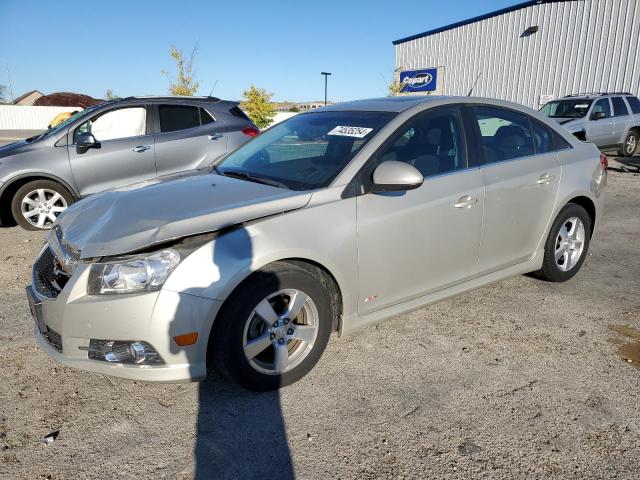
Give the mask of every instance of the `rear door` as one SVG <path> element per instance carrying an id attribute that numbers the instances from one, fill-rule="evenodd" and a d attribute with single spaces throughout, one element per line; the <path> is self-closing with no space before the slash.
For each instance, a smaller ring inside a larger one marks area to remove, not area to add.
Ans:
<path id="1" fill-rule="evenodd" d="M 227 152 L 227 140 L 226 135 L 221 129 L 223 121 L 215 118 L 206 108 L 196 105 L 182 105 L 160 104 L 153 107 L 156 119 L 156 132 L 154 136 L 156 148 L 156 163 L 158 175 L 162 175 L 199 168 L 210 164 L 216 159 Z"/>
<path id="2" fill-rule="evenodd" d="M 550 128 L 525 114 L 513 110 L 491 106 L 475 105 L 468 110 L 476 128 L 477 137 L 484 155 L 484 162 L 481 172 L 485 187 L 483 228 L 479 254 L 479 274 L 486 274 L 526 260 L 533 255 L 548 223 L 554 207 L 559 186 L 561 170 L 553 145 L 553 133 Z"/>
<path id="3" fill-rule="evenodd" d="M 586 139 L 596 145 L 601 147 L 616 144 L 615 127 L 615 123 L 609 98 L 602 98 L 594 102 L 587 124 L 586 131 Z M 593 116 L 595 112 L 603 112 L 606 117 L 599 119 L 594 119 Z"/>
<path id="4" fill-rule="evenodd" d="M 626 103 L 622 97 L 617 96 L 615 97 L 611 97 L 615 126 L 615 133 L 614 144 L 622 144 L 624 141 L 628 131 L 632 127 L 633 119 L 626 104 Z"/>
<path id="5" fill-rule="evenodd" d="M 155 177 L 156 173 L 153 136 L 149 133 L 151 129 L 147 105 L 136 105 L 112 109 L 100 112 L 74 129 L 70 136 L 72 143 L 67 147 L 72 172 L 79 192 L 81 196 Z M 91 148 L 83 152 L 78 150 L 75 145 L 78 134 L 91 132 L 99 143 L 98 148 Z"/>

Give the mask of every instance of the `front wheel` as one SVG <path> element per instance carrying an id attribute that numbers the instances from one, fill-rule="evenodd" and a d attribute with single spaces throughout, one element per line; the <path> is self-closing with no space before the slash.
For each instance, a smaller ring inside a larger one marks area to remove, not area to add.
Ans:
<path id="1" fill-rule="evenodd" d="M 639 134 L 635 131 L 630 131 L 627 135 L 621 149 L 621 155 L 625 157 L 630 157 L 634 155 L 636 151 L 638 146 Z"/>
<path id="2" fill-rule="evenodd" d="M 543 265 L 536 275 L 543 279 L 554 282 L 564 282 L 571 278 L 580 270 L 588 251 L 592 229 L 591 220 L 585 209 L 579 205 L 570 203 L 560 211 L 550 230 L 545 246 Z"/>
<path id="3" fill-rule="evenodd" d="M 277 262 L 251 275 L 230 297 L 221 311 L 214 327 L 210 344 L 216 368 L 250 390 L 261 391 L 273 390 L 292 383 L 301 378 L 313 368 L 323 352 L 330 336 L 332 320 L 336 314 L 329 293 L 324 287 L 317 269 L 286 262 Z"/>
<path id="4" fill-rule="evenodd" d="M 27 230 L 34 230 L 49 229 L 56 220 L 58 215 L 73 203 L 73 197 L 67 189 L 55 181 L 47 180 L 35 180 L 27 183 L 18 189 L 13 197 L 11 207 L 13 217 L 18 225 Z"/>

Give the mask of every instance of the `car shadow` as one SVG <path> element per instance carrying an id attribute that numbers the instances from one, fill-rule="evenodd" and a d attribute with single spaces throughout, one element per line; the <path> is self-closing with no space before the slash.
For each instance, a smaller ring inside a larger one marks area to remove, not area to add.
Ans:
<path id="1" fill-rule="evenodd" d="M 286 480 L 295 478 L 278 391 L 256 393 L 246 390 L 233 381 L 216 372 L 208 375 L 207 379 L 199 384 L 198 393 L 197 434 L 193 449 L 193 478 L 200 480 L 209 479 L 265 479 L 276 478 Z M 217 277 L 222 279 L 229 278 L 239 265 L 247 266 L 251 265 L 253 254 L 251 237 L 243 227 L 225 234 L 225 241 L 214 243 L 213 262 L 218 271 Z M 197 364 L 196 349 L 192 347 L 178 347 L 172 339 L 173 354 L 183 349 L 191 365 Z M 189 306 L 178 304 L 175 317 L 194 314 Z M 198 372 L 192 372 L 195 377 Z"/>
<path id="2" fill-rule="evenodd" d="M 640 156 L 635 156 L 633 157 L 616 157 L 612 159 L 622 166 L 619 167 L 609 166 L 608 170 L 614 171 L 622 173 L 640 173 Z"/>

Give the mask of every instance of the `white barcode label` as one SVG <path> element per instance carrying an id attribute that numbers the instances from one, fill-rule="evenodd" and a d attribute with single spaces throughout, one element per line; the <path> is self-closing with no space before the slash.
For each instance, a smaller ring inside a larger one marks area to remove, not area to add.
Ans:
<path id="1" fill-rule="evenodd" d="M 337 126 L 329 132 L 328 131 L 328 135 L 345 136 L 359 138 L 363 138 L 374 129 L 370 128 L 361 127 L 343 126 Z"/>

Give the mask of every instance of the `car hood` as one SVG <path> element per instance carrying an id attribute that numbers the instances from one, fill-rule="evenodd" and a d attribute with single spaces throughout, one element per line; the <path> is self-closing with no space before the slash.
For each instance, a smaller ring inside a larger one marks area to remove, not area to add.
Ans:
<path id="1" fill-rule="evenodd" d="M 12 155 L 12 154 L 19 153 L 26 147 L 30 144 L 25 140 L 18 140 L 20 141 L 13 142 L 0 147 L 0 158 Z"/>
<path id="2" fill-rule="evenodd" d="M 572 121 L 576 120 L 576 118 L 566 117 L 556 117 L 558 118 L 552 117 L 555 121 L 562 125 L 564 125 Z"/>
<path id="3" fill-rule="evenodd" d="M 210 232 L 259 218 L 304 207 L 310 201 L 311 193 L 294 191 L 208 173 L 195 172 L 141 183 L 91 196 L 71 206 L 58 217 L 57 224 L 62 233 L 63 242 L 80 253 L 80 259 L 125 254 L 157 244 L 186 236 Z"/>

